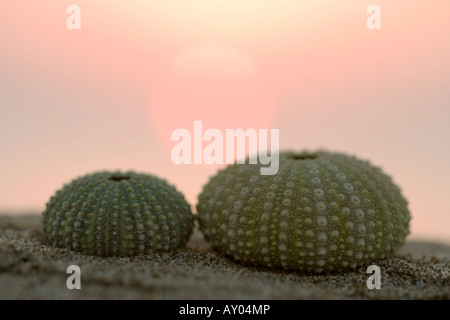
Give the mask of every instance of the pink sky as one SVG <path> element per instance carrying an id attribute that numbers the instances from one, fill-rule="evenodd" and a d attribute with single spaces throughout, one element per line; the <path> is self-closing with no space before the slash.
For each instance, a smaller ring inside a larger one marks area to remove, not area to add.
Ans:
<path id="1" fill-rule="evenodd" d="M 142 0 L 53 1 L 8 0 L 0 2 L 0 148 L 1 152 L 0 209 L 18 212 L 26 210 L 41 211 L 54 191 L 76 176 L 102 169 L 130 169 L 157 174 L 175 184 L 194 206 L 203 185 L 219 166 L 173 165 L 170 158 L 171 147 L 170 134 L 176 128 L 193 129 L 193 120 L 202 120 L 205 128 L 279 128 L 281 147 L 286 149 L 323 148 L 355 154 L 383 167 L 401 187 L 409 202 L 413 217 L 411 238 L 433 239 L 450 243 L 450 202 L 448 198 L 450 187 L 450 143 L 450 32 L 448 16 L 450 5 L 448 0 L 412 1 L 318 0 L 301 1 L 237 0 L 148 1 Z M 366 8 L 373 3 L 381 7 L 381 30 L 368 30 Z M 81 8 L 81 30 L 68 30 L 66 8 L 74 3 Z"/>

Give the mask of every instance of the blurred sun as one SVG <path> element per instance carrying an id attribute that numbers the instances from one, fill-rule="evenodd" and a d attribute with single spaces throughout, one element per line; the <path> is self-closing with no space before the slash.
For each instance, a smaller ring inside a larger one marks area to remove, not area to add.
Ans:
<path id="1" fill-rule="evenodd" d="M 150 113 L 152 123 L 161 138 L 165 142 L 170 142 L 171 131 L 180 128 L 192 129 L 194 120 L 202 120 L 205 126 L 221 130 L 239 128 L 245 129 L 252 128 L 268 128 L 276 106 L 275 98 L 254 60 L 250 55 L 229 46 L 218 44 L 207 43 L 192 47 L 179 53 L 172 60 L 160 82 L 150 89 Z"/>

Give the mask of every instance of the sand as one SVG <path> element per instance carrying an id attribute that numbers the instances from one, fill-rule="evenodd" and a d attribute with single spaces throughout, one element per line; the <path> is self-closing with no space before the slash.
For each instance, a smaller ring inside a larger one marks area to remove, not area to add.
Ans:
<path id="1" fill-rule="evenodd" d="M 327 275 L 315 275 L 239 265 L 213 251 L 203 238 L 197 228 L 186 248 L 168 253 L 157 253 L 131 258 L 103 258 L 84 255 L 46 245 L 41 228 L 40 215 L 14 216 L 0 215 L 0 299 L 450 299 L 450 246 L 430 243 L 408 242 L 393 258 L 376 263 L 381 269 L 381 290 L 369 290 L 366 285 L 367 278 L 366 267 L 350 272 Z M 81 267 L 81 290 L 69 290 L 66 286 L 67 277 L 66 270 L 72 263 Z"/>

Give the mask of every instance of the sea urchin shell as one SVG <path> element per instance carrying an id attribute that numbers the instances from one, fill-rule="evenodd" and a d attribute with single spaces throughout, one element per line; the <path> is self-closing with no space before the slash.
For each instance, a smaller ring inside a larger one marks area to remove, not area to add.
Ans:
<path id="1" fill-rule="evenodd" d="M 241 262 L 272 267 L 317 272 L 350 269 L 388 257 L 403 243 L 409 231 L 410 217 L 406 202 L 397 186 L 378 168 L 356 158 L 341 154 L 320 151 L 313 153 L 280 153 L 280 165 L 278 174 L 270 176 L 259 175 L 260 165 L 235 164 L 221 171 L 205 185 L 197 207 L 201 230 L 218 251 Z"/>
<path id="2" fill-rule="evenodd" d="M 165 251 L 184 246 L 192 231 L 194 217 L 191 212 L 189 204 L 185 200 L 183 195 L 165 181 L 151 175 L 132 172 L 108 172 L 104 171 L 88 175 L 78 178 L 67 184 L 50 199 L 43 214 L 44 231 L 48 242 L 55 246 L 67 248 L 87 254 L 106 256 L 131 256 L 145 253 L 152 250 L 159 251 Z"/>

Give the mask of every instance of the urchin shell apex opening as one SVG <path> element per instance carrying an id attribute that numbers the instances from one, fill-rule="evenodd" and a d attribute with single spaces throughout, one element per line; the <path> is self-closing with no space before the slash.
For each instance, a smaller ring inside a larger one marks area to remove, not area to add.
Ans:
<path id="1" fill-rule="evenodd" d="M 345 154 L 318 151 L 295 153 L 289 152 L 281 153 L 278 173 L 271 176 L 259 175 L 260 165 L 242 164 L 231 165 L 211 178 L 200 195 L 197 208 L 200 227 L 207 240 L 221 253 L 243 263 L 294 270 L 317 272 L 351 269 L 389 257 L 403 244 L 408 233 L 410 216 L 407 206 L 407 202 L 389 176 L 367 162 Z"/>
<path id="2" fill-rule="evenodd" d="M 86 175 L 72 181 L 56 192 L 49 201 L 43 214 L 43 220 L 45 236 L 50 244 L 87 254 L 103 256 L 132 256 L 146 253 L 150 251 L 167 251 L 184 246 L 192 233 L 194 217 L 188 204 L 183 195 L 167 182 L 152 175 L 132 172 L 109 172 L 105 171 Z"/>

